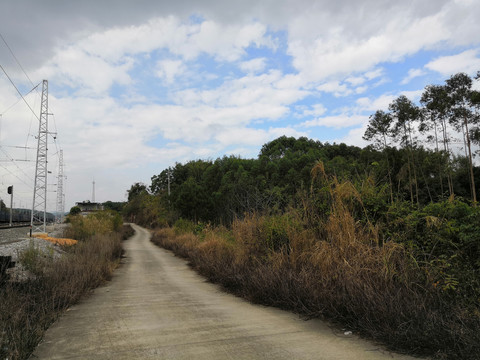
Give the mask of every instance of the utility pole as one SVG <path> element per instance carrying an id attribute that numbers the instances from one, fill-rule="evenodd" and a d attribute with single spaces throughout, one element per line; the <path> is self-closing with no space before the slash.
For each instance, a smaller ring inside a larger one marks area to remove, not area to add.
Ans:
<path id="1" fill-rule="evenodd" d="M 63 177 L 64 179 L 63 170 L 63 150 L 60 150 L 59 155 L 59 168 L 57 186 L 57 199 L 56 204 L 57 222 L 62 224 L 65 211 L 64 212 L 64 208 L 63 181 Z"/>
<path id="2" fill-rule="evenodd" d="M 48 80 L 43 80 L 41 103 L 41 108 L 39 122 L 37 153 L 36 164 L 35 178 L 31 219 L 31 232 L 46 232 L 46 216 L 47 194 L 47 155 L 48 125 Z M 43 226 L 38 226 L 38 223 L 43 223 Z"/>
<path id="3" fill-rule="evenodd" d="M 170 166 L 168 169 L 167 175 L 168 173 L 167 179 L 168 177 L 168 197 L 170 197 Z"/>
<path id="4" fill-rule="evenodd" d="M 92 203 L 96 202 L 95 201 L 95 180 L 93 180 L 92 185 L 93 185 L 92 192 Z"/>

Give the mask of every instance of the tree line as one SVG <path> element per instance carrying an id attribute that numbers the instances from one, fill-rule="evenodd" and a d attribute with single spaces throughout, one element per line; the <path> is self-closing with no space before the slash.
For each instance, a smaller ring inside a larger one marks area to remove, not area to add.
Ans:
<path id="1" fill-rule="evenodd" d="M 419 106 L 402 94 L 389 105 L 389 111 L 378 110 L 371 117 L 364 136 L 371 144 L 363 148 L 341 144 L 324 143 L 304 137 L 296 138 L 283 136 L 263 145 L 256 159 L 245 159 L 238 156 L 226 156 L 213 160 L 194 160 L 165 169 L 151 178 L 151 186 L 136 182 L 128 191 L 128 203 L 124 210 L 127 215 L 147 218 L 146 222 L 168 223 L 179 217 L 192 220 L 228 225 L 235 219 L 247 213 L 280 213 L 299 204 L 302 196 L 312 190 L 312 168 L 321 161 L 326 173 L 336 176 L 340 180 L 349 180 L 355 183 L 360 183 L 369 177 L 384 196 L 381 201 L 386 205 L 406 201 L 417 207 L 454 197 L 476 204 L 480 168 L 473 163 L 480 143 L 480 93 L 474 89 L 474 80 L 479 80 L 480 72 L 474 79 L 463 73 L 453 75 L 442 85 L 430 85 L 425 88 Z M 460 151 L 454 151 L 454 145 L 460 143 Z"/>
<path id="2" fill-rule="evenodd" d="M 435 177 L 439 184 L 441 195 L 455 196 L 455 189 L 453 178 L 453 173 L 459 170 L 459 162 L 463 160 L 467 164 L 470 195 L 473 203 L 477 203 L 477 188 L 475 184 L 474 153 L 471 146 L 480 144 L 479 110 L 480 106 L 480 92 L 473 89 L 473 79 L 464 73 L 459 73 L 448 78 L 443 85 L 430 85 L 425 88 L 420 101 L 421 107 L 415 104 L 404 95 L 400 96 L 389 105 L 389 111 L 378 110 L 372 115 L 367 129 L 364 135 L 364 139 L 372 142 L 375 147 L 383 151 L 388 170 L 388 177 L 391 193 L 391 201 L 393 202 L 394 183 L 391 172 L 389 150 L 392 144 L 397 144 L 405 150 L 404 167 L 404 172 L 408 178 L 408 185 L 411 202 L 420 204 L 419 183 L 423 177 L 430 201 L 438 200 L 430 190 L 430 184 L 426 179 Z M 422 150 L 421 141 L 426 141 L 432 143 L 436 159 L 437 174 L 427 173 L 418 152 Z M 463 159 L 452 151 L 452 144 L 461 142 L 465 155 Z M 474 79 L 480 79 L 480 71 Z"/>

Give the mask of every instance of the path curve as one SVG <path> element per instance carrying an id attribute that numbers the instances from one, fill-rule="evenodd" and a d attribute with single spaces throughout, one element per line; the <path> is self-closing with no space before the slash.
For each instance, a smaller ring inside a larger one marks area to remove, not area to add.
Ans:
<path id="1" fill-rule="evenodd" d="M 384 351 L 378 346 L 334 330 L 319 320 L 304 321 L 294 314 L 276 309 L 252 304 L 223 292 L 215 285 L 208 283 L 188 267 L 185 261 L 176 257 L 172 253 L 157 247 L 150 242 L 150 232 L 133 224 L 136 234 L 124 243 L 127 257 L 125 263 L 115 273 L 111 282 L 95 290 L 94 294 L 68 310 L 48 331 L 31 358 L 36 359 L 247 359 L 304 359 L 347 360 L 414 359 L 408 356 L 396 355 Z"/>

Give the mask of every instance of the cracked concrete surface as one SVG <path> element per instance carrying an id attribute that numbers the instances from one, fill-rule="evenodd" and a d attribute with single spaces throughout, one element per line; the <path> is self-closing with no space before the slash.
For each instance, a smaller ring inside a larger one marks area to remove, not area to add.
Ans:
<path id="1" fill-rule="evenodd" d="M 188 267 L 185 261 L 152 244 L 147 230 L 134 225 L 136 235 L 124 243 L 127 253 L 126 261 L 115 273 L 113 280 L 104 286 L 95 290 L 94 294 L 71 308 L 50 328 L 31 358 L 36 359 L 262 359 L 336 359 L 341 360 L 414 359 L 408 356 L 392 354 L 373 344 L 351 335 L 347 336 L 330 328 L 327 324 L 318 320 L 304 321 L 294 314 L 276 309 L 255 305 L 223 292 L 216 286 L 207 282 Z"/>

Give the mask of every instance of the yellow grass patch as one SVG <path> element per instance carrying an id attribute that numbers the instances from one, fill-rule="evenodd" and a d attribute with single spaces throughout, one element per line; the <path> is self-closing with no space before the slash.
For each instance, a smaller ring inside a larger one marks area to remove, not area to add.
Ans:
<path id="1" fill-rule="evenodd" d="M 54 244 L 63 245 L 69 246 L 74 245 L 78 242 L 77 240 L 65 238 L 58 238 L 50 237 L 46 234 L 44 233 L 40 233 L 42 234 L 35 234 L 33 235 L 34 237 L 43 239 L 50 242 Z"/>

